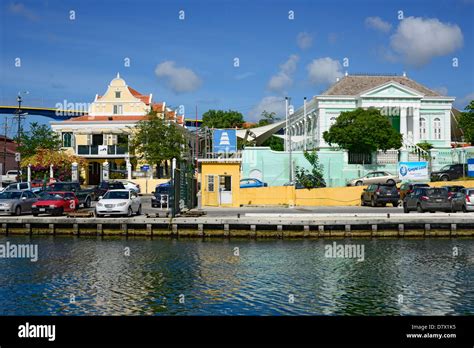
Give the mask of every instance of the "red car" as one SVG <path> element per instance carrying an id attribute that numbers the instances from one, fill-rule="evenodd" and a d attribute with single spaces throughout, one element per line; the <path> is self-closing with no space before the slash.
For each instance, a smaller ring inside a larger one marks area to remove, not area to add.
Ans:
<path id="1" fill-rule="evenodd" d="M 38 214 L 42 214 L 61 215 L 65 212 L 75 211 L 79 205 L 79 201 L 73 192 L 55 191 L 42 192 L 37 202 L 32 205 L 32 212 L 33 216 L 38 216 Z"/>

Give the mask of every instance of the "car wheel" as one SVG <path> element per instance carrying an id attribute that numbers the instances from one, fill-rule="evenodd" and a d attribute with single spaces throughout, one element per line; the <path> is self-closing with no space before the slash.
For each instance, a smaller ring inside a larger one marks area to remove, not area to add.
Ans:
<path id="1" fill-rule="evenodd" d="M 85 208 L 90 208 L 91 206 L 91 201 L 90 197 L 87 197 L 85 202 L 84 205 Z"/>
<path id="2" fill-rule="evenodd" d="M 420 213 L 424 213 L 424 211 L 420 203 L 418 203 L 417 206 L 417 212 Z"/>
<path id="3" fill-rule="evenodd" d="M 14 215 L 19 216 L 21 215 L 21 207 L 19 206 L 18 205 L 15 209 L 14 213 L 13 213 Z"/>
<path id="4" fill-rule="evenodd" d="M 355 186 L 362 186 L 363 184 L 363 182 L 361 181 L 357 181 L 355 184 Z"/>
<path id="5" fill-rule="evenodd" d="M 465 205 L 462 206 L 462 211 L 463 213 L 467 213 L 467 209 Z"/>
<path id="6" fill-rule="evenodd" d="M 386 183 L 389 185 L 395 185 L 395 181 L 391 179 L 389 179 L 389 181 L 388 179 Z"/>
<path id="7" fill-rule="evenodd" d="M 131 217 L 133 214 L 132 208 L 130 207 L 129 206 L 127 213 L 127 217 Z"/>
<path id="8" fill-rule="evenodd" d="M 398 201 L 394 201 L 393 203 L 392 201 L 392 206 L 394 207 L 398 207 L 399 206 L 399 202 Z"/>
<path id="9" fill-rule="evenodd" d="M 404 205 L 403 203 L 403 207 L 404 213 L 409 213 L 410 211 L 405 203 Z"/>
<path id="10" fill-rule="evenodd" d="M 140 204 L 136 214 L 137 216 L 142 214 L 142 207 Z"/>
<path id="11" fill-rule="evenodd" d="M 445 181 L 449 181 L 449 176 L 445 175 L 441 177 L 441 180 L 447 182 Z"/>

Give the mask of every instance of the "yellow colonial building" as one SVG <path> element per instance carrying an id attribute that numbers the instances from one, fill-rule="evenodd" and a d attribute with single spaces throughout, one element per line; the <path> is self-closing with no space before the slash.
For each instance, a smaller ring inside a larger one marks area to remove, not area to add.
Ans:
<path id="1" fill-rule="evenodd" d="M 64 121 L 51 122 L 52 129 L 61 136 L 63 149 L 73 154 L 83 157 L 87 160 L 87 168 L 81 168 L 81 173 L 85 180 L 85 184 L 94 185 L 102 181 L 104 168 L 108 168 L 109 178 L 123 178 L 131 180 L 135 177 L 144 177 L 144 172 L 140 170 L 143 163 L 137 163 L 129 153 L 128 143 L 134 128 L 138 122 L 147 118 L 147 114 L 153 109 L 162 117 L 182 125 L 184 121 L 184 115 L 177 117 L 177 112 L 166 106 L 165 102 L 153 103 L 152 94 L 143 94 L 132 88 L 118 75 L 111 81 L 104 95 L 96 95 L 94 101 L 90 104 L 88 115 L 68 119 Z M 150 176 L 156 176 L 151 165 L 152 172 Z"/>

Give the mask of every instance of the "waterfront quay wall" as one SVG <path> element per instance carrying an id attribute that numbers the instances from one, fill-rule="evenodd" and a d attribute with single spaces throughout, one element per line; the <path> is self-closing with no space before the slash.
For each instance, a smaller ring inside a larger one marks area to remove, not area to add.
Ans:
<path id="1" fill-rule="evenodd" d="M 293 206 L 360 206 L 360 197 L 363 191 L 367 186 L 343 187 L 334 187 L 310 189 L 296 189 L 291 186 L 271 186 L 273 187 L 251 188 L 240 189 L 239 194 L 239 201 L 241 206 L 251 206 L 280 205 L 284 206 L 288 205 Z M 450 182 L 433 182 L 429 183 L 430 186 L 437 187 L 448 185 L 461 185 L 467 187 L 474 187 L 474 181 L 454 181 Z"/>
<path id="2" fill-rule="evenodd" d="M 433 216 L 433 214 L 360 214 L 349 216 L 332 215 L 316 216 L 307 213 L 302 216 L 259 216 L 255 214 L 254 216 L 213 218 L 204 217 L 196 218 L 148 218 L 144 217 L 124 218 L 78 218 L 56 217 L 47 219 L 8 217 L 0 219 L 0 236 L 24 235 L 28 236 L 43 235 L 97 236 L 101 237 L 112 236 L 131 237 L 135 236 L 156 237 L 202 237 L 291 238 L 328 238 L 339 237 L 343 238 L 412 237 L 418 238 L 437 237 L 453 238 L 458 237 L 474 237 L 474 219 L 464 214 L 449 214 Z"/>

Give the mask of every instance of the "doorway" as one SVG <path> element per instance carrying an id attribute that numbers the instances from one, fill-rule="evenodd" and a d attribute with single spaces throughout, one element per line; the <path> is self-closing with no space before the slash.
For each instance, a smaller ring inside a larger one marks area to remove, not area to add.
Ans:
<path id="1" fill-rule="evenodd" d="M 219 205 L 228 204 L 232 204 L 232 177 L 229 175 L 220 175 L 219 178 Z"/>
<path id="2" fill-rule="evenodd" d="M 97 162 L 90 162 L 88 166 L 88 185 L 96 185 L 100 183 L 100 176 L 101 164 Z"/>

